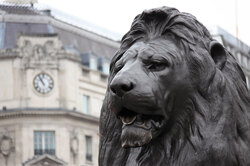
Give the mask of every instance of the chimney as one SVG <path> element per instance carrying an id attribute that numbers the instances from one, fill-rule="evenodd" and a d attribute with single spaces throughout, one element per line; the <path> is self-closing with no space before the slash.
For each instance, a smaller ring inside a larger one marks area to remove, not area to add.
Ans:
<path id="1" fill-rule="evenodd" d="M 47 16 L 51 16 L 51 10 L 49 9 L 45 9 L 47 10 L 41 10 L 39 11 L 43 13 L 43 14 Z"/>
<path id="2" fill-rule="evenodd" d="M 2 2 L 4 2 L 16 5 L 25 5 L 30 4 L 33 8 L 33 4 L 38 2 L 38 0 L 5 0 Z"/>

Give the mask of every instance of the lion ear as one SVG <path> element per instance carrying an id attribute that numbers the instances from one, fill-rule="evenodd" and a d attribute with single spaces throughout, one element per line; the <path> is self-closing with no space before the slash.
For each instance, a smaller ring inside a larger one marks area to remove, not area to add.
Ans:
<path id="1" fill-rule="evenodd" d="M 224 66 L 227 60 L 227 56 L 225 55 L 227 55 L 225 49 L 220 43 L 216 41 L 212 41 L 210 44 L 209 50 L 210 52 L 210 54 L 216 65 L 216 67 L 220 69 L 220 70 L 223 69 Z"/>

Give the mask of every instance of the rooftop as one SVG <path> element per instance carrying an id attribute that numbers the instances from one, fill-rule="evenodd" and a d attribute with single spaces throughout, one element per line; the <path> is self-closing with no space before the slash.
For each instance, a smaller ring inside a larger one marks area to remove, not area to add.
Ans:
<path id="1" fill-rule="evenodd" d="M 10 14 L 14 14 L 29 15 L 39 15 L 40 13 L 40 12 L 34 9 L 29 6 L 25 5 L 25 6 L 7 5 L 0 5 L 0 11 L 3 11 Z"/>
<path id="2" fill-rule="evenodd" d="M 215 27 L 210 27 L 209 31 L 213 34 L 211 35 L 219 35 L 223 36 L 224 42 L 225 40 L 226 44 L 228 44 L 232 46 L 238 50 L 244 53 L 245 54 L 250 56 L 250 46 L 249 46 L 231 34 L 227 32 L 227 31 L 222 28 L 218 26 Z"/>
<path id="3" fill-rule="evenodd" d="M 4 5 L 0 5 L 0 13 L 5 13 L 0 16 L 0 49 L 13 48 L 15 47 L 18 36 L 23 35 L 29 35 L 57 34 L 60 38 L 64 47 L 67 48 L 72 48 L 77 50 L 81 53 L 93 52 L 99 56 L 103 56 L 110 59 L 114 54 L 119 46 L 119 42 L 96 33 L 90 27 L 90 30 L 87 30 L 73 24 L 68 23 L 64 21 L 58 19 L 51 15 L 51 10 L 39 10 L 30 6 Z"/>

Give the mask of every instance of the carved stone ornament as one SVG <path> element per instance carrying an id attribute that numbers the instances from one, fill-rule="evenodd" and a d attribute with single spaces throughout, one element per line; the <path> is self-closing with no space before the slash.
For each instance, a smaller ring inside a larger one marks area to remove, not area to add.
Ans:
<path id="1" fill-rule="evenodd" d="M 45 50 L 43 46 L 42 45 L 38 45 L 38 44 L 34 46 L 33 50 L 33 54 L 36 59 L 41 59 L 46 57 L 44 56 L 48 56 L 45 54 Z"/>
<path id="2" fill-rule="evenodd" d="M 13 139 L 12 139 L 8 130 L 6 130 L 3 134 L 1 138 L 0 139 L 0 152 L 3 156 L 7 157 L 9 156 L 11 152 L 13 152 L 15 148 L 14 146 Z"/>
<path id="3" fill-rule="evenodd" d="M 23 55 L 28 57 L 32 56 L 33 52 L 33 47 L 31 43 L 31 41 L 27 40 L 25 40 L 23 45 L 25 45 L 21 48 Z"/>
<path id="4" fill-rule="evenodd" d="M 20 41 L 18 41 L 19 45 L 21 51 L 21 55 L 25 58 L 36 60 L 44 60 L 49 59 L 53 59 L 57 58 L 55 56 L 57 52 L 61 50 L 60 43 L 59 45 L 60 41 L 58 39 L 54 38 L 50 39 L 46 39 L 46 40 L 42 37 L 36 36 L 38 37 L 35 37 L 31 38 L 23 36 L 24 39 L 20 39 Z M 40 43 L 36 41 L 39 41 L 39 38 L 41 38 L 41 42 Z M 58 45 L 56 46 L 55 42 L 59 42 L 57 43 Z M 37 39 L 35 40 L 34 38 L 35 38 Z"/>
<path id="5" fill-rule="evenodd" d="M 45 69 L 54 68 L 58 68 L 58 59 L 57 52 L 60 51 L 55 48 L 54 40 L 49 40 L 44 43 L 45 44 L 41 44 L 31 43 L 35 41 L 29 40 L 28 39 L 23 41 L 24 42 L 22 47 L 21 48 L 21 55 L 23 56 L 22 61 L 24 67 L 27 68 L 36 68 Z"/>
<path id="6" fill-rule="evenodd" d="M 72 134 L 70 144 L 71 151 L 74 157 L 77 155 L 78 155 L 79 147 L 79 140 L 76 133 L 74 132 L 72 132 Z"/>
<path id="7" fill-rule="evenodd" d="M 52 41 L 47 41 L 44 45 L 45 54 L 51 56 L 55 56 L 56 52 L 56 47 L 55 49 L 54 42 Z"/>
<path id="8" fill-rule="evenodd" d="M 111 60 L 109 80 L 100 118 L 100 133 L 99 166 L 227 166 L 250 166 L 250 96 L 246 85 L 245 76 L 242 70 L 231 53 L 218 42 L 214 40 L 209 32 L 195 17 L 190 14 L 179 12 L 176 8 L 162 7 L 154 9 L 146 10 L 141 14 L 137 15 L 132 24 L 131 28 L 122 39 L 120 48 Z"/>
<path id="9" fill-rule="evenodd" d="M 63 58 L 71 60 L 80 62 L 82 60 L 81 59 L 77 52 L 69 49 L 65 49 L 62 44 L 61 40 L 59 39 L 58 35 L 52 34 L 47 34 L 43 35 L 21 35 L 18 37 L 17 44 L 17 48 L 13 49 L 13 51 L 16 51 L 18 56 L 22 57 L 22 67 L 25 69 L 35 68 L 40 69 L 59 69 L 60 64 L 59 60 Z"/>
<path id="10" fill-rule="evenodd" d="M 8 137 L 4 136 L 4 138 L 3 136 L 0 142 L 0 149 L 1 153 L 5 156 L 9 156 L 10 152 L 11 153 L 13 145 L 12 139 Z"/>

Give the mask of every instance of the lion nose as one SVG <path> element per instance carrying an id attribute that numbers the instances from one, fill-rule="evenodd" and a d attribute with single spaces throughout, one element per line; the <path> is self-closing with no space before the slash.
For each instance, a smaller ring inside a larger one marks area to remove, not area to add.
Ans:
<path id="1" fill-rule="evenodd" d="M 130 81 L 120 78 L 121 79 L 115 79 L 111 82 L 110 87 L 111 91 L 118 96 L 121 97 L 127 92 L 128 92 L 134 88 L 134 84 Z"/>

